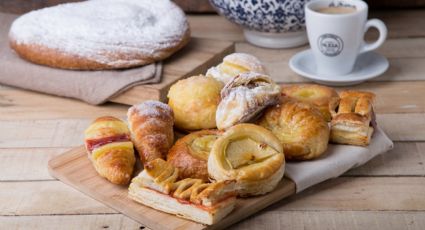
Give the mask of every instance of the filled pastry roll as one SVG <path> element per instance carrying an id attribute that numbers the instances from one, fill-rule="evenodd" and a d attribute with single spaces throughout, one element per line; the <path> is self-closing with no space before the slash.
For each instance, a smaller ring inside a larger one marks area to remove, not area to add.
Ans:
<path id="1" fill-rule="evenodd" d="M 236 124 L 250 121 L 257 117 L 265 108 L 271 105 L 277 104 L 279 100 L 281 88 L 277 84 L 273 82 L 269 76 L 253 72 L 240 74 L 227 83 L 221 92 L 221 101 L 218 106 L 216 113 L 216 120 L 217 128 L 221 130 L 226 129 Z"/>
<path id="2" fill-rule="evenodd" d="M 130 133 L 126 124 L 118 118 L 108 116 L 97 118 L 85 131 L 85 144 L 89 157 L 98 173 L 110 181 L 115 184 L 127 184 L 130 180 L 134 169 L 135 159 L 133 145 L 130 139 Z"/>

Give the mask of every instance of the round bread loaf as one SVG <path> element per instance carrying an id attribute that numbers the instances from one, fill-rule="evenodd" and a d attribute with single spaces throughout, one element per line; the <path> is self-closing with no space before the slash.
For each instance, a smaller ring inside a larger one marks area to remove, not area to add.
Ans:
<path id="1" fill-rule="evenodd" d="M 190 36 L 189 27 L 183 11 L 172 2 L 168 0 L 93 0 L 77 3 L 69 3 L 30 12 L 20 17 L 14 21 L 9 32 L 10 45 L 21 57 L 34 63 L 58 68 L 84 70 L 118 69 L 144 65 L 165 59 L 188 43 Z"/>

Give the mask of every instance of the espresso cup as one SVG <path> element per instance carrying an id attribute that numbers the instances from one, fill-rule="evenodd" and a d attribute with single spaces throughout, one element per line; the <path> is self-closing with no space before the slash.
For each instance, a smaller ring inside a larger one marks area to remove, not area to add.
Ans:
<path id="1" fill-rule="evenodd" d="M 359 54 L 377 49 L 384 43 L 387 35 L 387 29 L 384 23 L 378 19 L 373 19 L 367 20 L 368 12 L 368 5 L 364 2 L 360 0 L 317 0 L 307 3 L 305 7 L 307 33 L 310 46 L 316 62 L 318 76 L 335 77 L 346 75 L 352 71 L 356 60 Z M 379 32 L 379 37 L 374 43 L 366 43 L 364 40 L 364 34 L 370 27 L 375 27 Z"/>

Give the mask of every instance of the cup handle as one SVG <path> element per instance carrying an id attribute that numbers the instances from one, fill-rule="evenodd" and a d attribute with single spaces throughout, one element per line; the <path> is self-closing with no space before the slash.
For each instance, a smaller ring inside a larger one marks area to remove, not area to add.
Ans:
<path id="1" fill-rule="evenodd" d="M 383 44 L 386 39 L 387 35 L 387 28 L 383 22 L 381 20 L 377 19 L 371 19 L 366 22 L 364 32 L 365 34 L 369 29 L 369 28 L 373 27 L 377 28 L 379 32 L 379 36 L 378 40 L 372 43 L 369 43 L 363 42 L 363 45 L 360 51 L 360 53 L 362 53 L 374 50 L 378 48 Z"/>

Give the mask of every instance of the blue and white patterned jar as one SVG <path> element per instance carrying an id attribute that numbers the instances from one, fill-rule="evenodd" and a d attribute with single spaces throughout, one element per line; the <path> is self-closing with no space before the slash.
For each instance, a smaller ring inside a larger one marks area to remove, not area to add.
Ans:
<path id="1" fill-rule="evenodd" d="M 216 9 L 218 13 L 224 16 L 230 21 L 243 27 L 245 36 L 248 41 L 256 45 L 272 48 L 281 48 L 298 46 L 307 43 L 307 39 L 305 31 L 305 24 L 304 5 L 310 0 L 210 0 L 211 5 Z"/>

